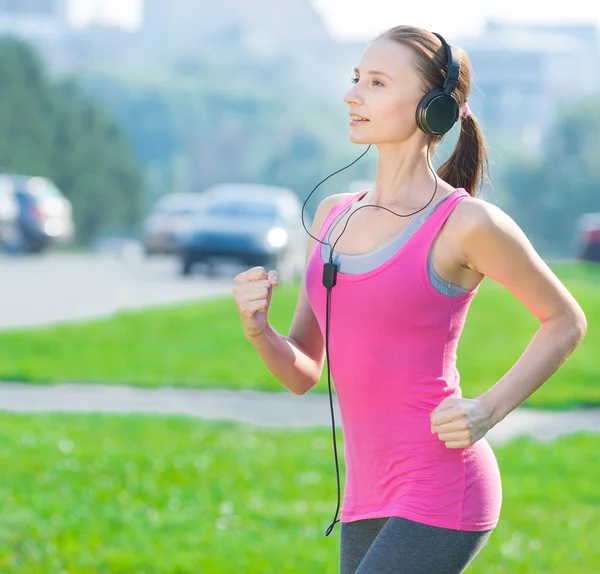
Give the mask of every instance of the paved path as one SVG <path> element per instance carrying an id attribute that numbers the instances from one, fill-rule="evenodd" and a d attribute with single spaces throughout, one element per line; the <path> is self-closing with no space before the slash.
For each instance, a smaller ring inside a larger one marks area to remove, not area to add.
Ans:
<path id="1" fill-rule="evenodd" d="M 68 412 L 91 412 L 180 414 L 208 419 L 225 419 L 265 427 L 331 427 L 329 396 L 311 392 L 300 397 L 288 391 L 270 393 L 247 390 L 203 390 L 166 388 L 152 389 L 84 384 L 69 384 L 42 386 L 17 383 L 0 383 L 0 410 L 23 412 L 63 411 Z M 545 411 L 519 407 L 485 435 L 490 443 L 500 444 L 518 435 L 527 434 L 541 440 L 551 440 L 560 435 L 583 431 L 600 432 L 600 408 L 563 411 Z M 336 430 L 341 433 L 341 424 L 337 401 L 334 395 L 334 406 Z"/>
<path id="2" fill-rule="evenodd" d="M 141 257 L 134 252 L 130 255 L 94 254 L 57 254 L 51 253 L 28 257 L 0 257 L 0 330 L 25 327 L 42 326 L 56 323 L 86 320 L 108 316 L 122 310 L 175 304 L 223 295 L 230 295 L 235 268 L 226 269 L 222 276 L 211 278 L 198 274 L 186 278 L 179 276 L 179 263 L 176 257 Z"/>

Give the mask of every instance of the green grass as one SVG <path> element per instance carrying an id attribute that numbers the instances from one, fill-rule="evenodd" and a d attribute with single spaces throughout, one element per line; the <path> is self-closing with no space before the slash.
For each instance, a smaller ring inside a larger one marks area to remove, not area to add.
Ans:
<path id="1" fill-rule="evenodd" d="M 268 370 L 243 335 L 233 294 L 219 298 L 171 307 L 121 313 L 110 318 L 82 323 L 65 324 L 41 329 L 23 329 L 0 333 L 0 379 L 37 383 L 86 382 L 148 386 L 248 389 L 283 391 L 284 387 Z M 477 396 L 490 387 L 508 371 L 526 347 L 539 325 L 537 320 L 520 301 L 501 285 L 486 278 L 472 303 L 457 353 L 464 397 Z M 600 390 L 597 351 L 600 347 L 600 266 L 582 263 L 550 265 L 582 306 L 588 317 L 588 333 L 583 342 L 558 372 L 525 402 L 526 406 L 553 408 L 600 404 Z M 279 333 L 288 334 L 297 298 L 298 284 L 281 284 L 275 291 L 270 312 L 270 322 Z M 312 392 L 328 392 L 326 365 L 319 383 Z"/>
<path id="2" fill-rule="evenodd" d="M 336 511 L 337 493 L 330 429 L 270 430 L 226 422 L 211 422 L 188 418 L 139 415 L 29 415 L 0 413 L 0 501 L 0 571 L 15 574 L 64 574 L 124 574 L 337 573 L 340 523 L 329 537 L 323 536 Z M 590 574 L 600 571 L 598 508 L 600 504 L 596 461 L 600 445 L 599 435 L 580 433 L 545 443 L 522 437 L 494 450 L 502 472 L 503 502 L 499 526 L 468 571 L 488 574 L 553 573 Z M 339 457 L 342 486 L 344 478 L 343 457 Z M 338 452 L 343 448 L 343 435 L 338 433 Z"/>

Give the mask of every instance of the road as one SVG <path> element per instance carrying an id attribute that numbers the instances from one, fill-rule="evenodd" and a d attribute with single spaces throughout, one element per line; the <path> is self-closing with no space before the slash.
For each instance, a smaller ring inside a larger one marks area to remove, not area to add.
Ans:
<path id="1" fill-rule="evenodd" d="M 233 266 L 223 266 L 221 277 L 208 278 L 199 273 L 187 278 L 179 275 L 179 263 L 176 258 L 167 256 L 155 256 L 148 258 L 135 252 L 122 254 L 59 254 L 51 253 L 38 256 L 12 257 L 0 255 L 0 329 L 46 325 L 58 322 L 83 320 L 112 314 L 120 310 L 190 301 L 231 293 L 232 281 L 235 273 L 241 271 Z"/>

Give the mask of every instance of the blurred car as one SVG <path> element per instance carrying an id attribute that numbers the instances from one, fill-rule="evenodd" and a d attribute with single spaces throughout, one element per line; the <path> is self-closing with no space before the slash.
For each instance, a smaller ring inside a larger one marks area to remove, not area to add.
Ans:
<path id="1" fill-rule="evenodd" d="M 18 225 L 18 217 L 19 207 L 14 192 L 14 186 L 9 179 L 0 177 L 0 245 L 4 248 L 8 247 L 15 240 L 16 228 Z"/>
<path id="2" fill-rule="evenodd" d="M 181 235 L 189 230 L 192 222 L 203 209 L 206 201 L 201 193 L 172 193 L 164 196 L 155 203 L 144 223 L 144 230 L 142 242 L 146 254 L 173 254 L 179 251 Z"/>
<path id="3" fill-rule="evenodd" d="M 189 276 L 195 263 L 204 262 L 208 264 L 209 273 L 213 274 L 215 260 L 233 261 L 250 267 L 257 266 L 278 270 L 281 281 L 292 281 L 302 275 L 308 236 L 301 222 L 302 205 L 294 192 L 288 188 L 268 185 L 236 183 L 214 185 L 203 193 L 207 201 L 205 211 L 194 220 L 193 228 L 181 239 L 181 273 Z M 305 225 L 310 229 L 310 219 L 305 215 Z"/>
<path id="4" fill-rule="evenodd" d="M 7 195 L 11 197 L 16 209 L 14 220 L 8 227 L 8 234 L 4 243 L 12 251 L 39 253 L 52 245 L 69 243 L 74 238 L 74 224 L 72 216 L 72 204 L 51 180 L 43 177 L 13 174 L 0 174 L 0 187 L 3 191 L 0 195 Z"/>
<path id="5" fill-rule="evenodd" d="M 581 260 L 593 262 L 600 262 L 600 212 L 595 213 L 586 213 L 580 216 L 577 221 L 577 244 L 578 256 Z"/>

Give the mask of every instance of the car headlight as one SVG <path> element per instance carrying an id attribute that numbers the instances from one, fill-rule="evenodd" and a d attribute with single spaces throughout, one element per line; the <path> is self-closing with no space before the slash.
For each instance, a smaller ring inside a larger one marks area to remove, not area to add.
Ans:
<path id="1" fill-rule="evenodd" d="M 274 247 L 281 247 L 286 244 L 288 237 L 287 233 L 283 228 L 277 227 L 271 229 L 268 233 L 267 239 L 269 244 Z"/>

